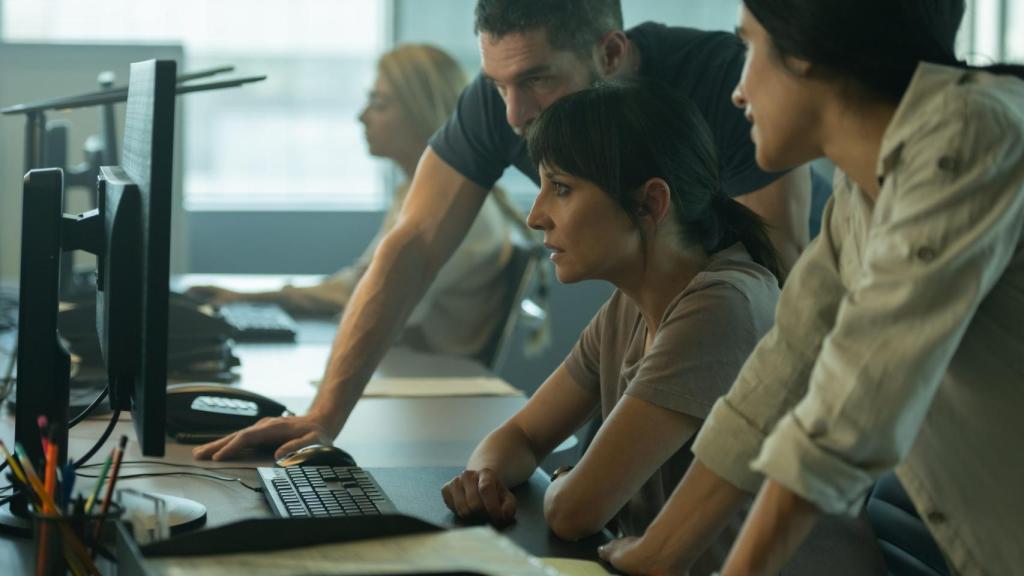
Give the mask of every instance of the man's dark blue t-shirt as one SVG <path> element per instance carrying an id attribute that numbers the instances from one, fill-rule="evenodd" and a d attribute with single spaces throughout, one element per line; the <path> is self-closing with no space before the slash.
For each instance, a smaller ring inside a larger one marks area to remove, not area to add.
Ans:
<path id="1" fill-rule="evenodd" d="M 742 46 L 734 34 L 672 27 L 646 22 L 626 32 L 641 54 L 640 76 L 661 80 L 691 99 L 701 111 L 709 126 L 719 154 L 721 177 L 725 192 L 733 198 L 762 188 L 780 176 L 761 171 L 754 161 L 754 146 L 750 138 L 750 127 L 741 110 L 732 105 L 731 96 L 741 74 L 744 58 Z M 540 185 L 538 169 L 530 162 L 525 141 L 507 123 L 505 105 L 496 88 L 481 74 L 463 91 L 451 119 L 429 140 L 431 149 L 461 174 L 484 189 L 490 189 L 508 166 L 514 166 Z"/>

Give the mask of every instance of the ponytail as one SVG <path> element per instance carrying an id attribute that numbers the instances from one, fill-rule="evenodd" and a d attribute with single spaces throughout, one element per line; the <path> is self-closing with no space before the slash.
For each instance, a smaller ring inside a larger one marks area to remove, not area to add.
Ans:
<path id="1" fill-rule="evenodd" d="M 711 209 L 714 216 L 707 220 L 714 221 L 720 233 L 704 235 L 708 241 L 717 236 L 715 244 L 711 246 L 705 245 L 706 251 L 711 254 L 721 251 L 738 242 L 742 244 L 754 262 L 764 267 L 774 275 L 781 286 L 782 276 L 777 254 L 767 233 L 764 221 L 754 212 L 742 204 L 720 192 L 713 196 Z"/>

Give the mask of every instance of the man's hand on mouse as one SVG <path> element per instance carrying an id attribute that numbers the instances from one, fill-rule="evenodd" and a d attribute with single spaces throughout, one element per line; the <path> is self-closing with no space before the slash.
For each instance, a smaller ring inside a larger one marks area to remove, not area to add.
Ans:
<path id="1" fill-rule="evenodd" d="M 334 435 L 330 434 L 317 420 L 308 415 L 265 418 L 249 427 L 193 449 L 193 457 L 200 460 L 209 459 L 218 461 L 231 459 L 260 448 L 274 447 L 274 457 L 278 458 L 305 446 L 317 443 L 332 445 Z"/>
<path id="2" fill-rule="evenodd" d="M 489 468 L 484 468 L 478 471 L 467 469 L 443 486 L 441 492 L 447 507 L 461 518 L 467 520 L 484 518 L 498 524 L 507 524 L 514 521 L 517 503 L 516 498 L 500 479 L 495 471 Z"/>

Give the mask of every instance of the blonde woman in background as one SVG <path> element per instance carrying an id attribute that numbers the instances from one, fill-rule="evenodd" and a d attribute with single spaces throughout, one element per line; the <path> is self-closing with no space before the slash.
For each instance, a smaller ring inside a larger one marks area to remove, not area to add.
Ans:
<path id="1" fill-rule="evenodd" d="M 409 44 L 385 53 L 378 62 L 377 76 L 359 120 L 365 126 L 365 136 L 371 156 L 393 159 L 407 180 L 396 189 L 393 201 L 378 232 L 360 258 L 314 287 L 285 286 L 281 291 L 242 293 L 211 286 L 201 286 L 190 289 L 188 294 L 217 305 L 235 301 L 273 302 L 296 314 L 327 315 L 342 312 L 356 285 L 368 267 L 379 242 L 395 224 L 400 215 L 410 181 L 429 138 L 449 117 L 467 80 L 459 64 L 445 52 L 433 46 Z M 510 231 L 522 219 L 499 188 L 487 199 L 469 232 L 411 316 L 401 337 L 401 341 L 416 348 L 434 352 L 475 356 L 488 342 L 500 319 L 506 267 L 511 252 Z"/>

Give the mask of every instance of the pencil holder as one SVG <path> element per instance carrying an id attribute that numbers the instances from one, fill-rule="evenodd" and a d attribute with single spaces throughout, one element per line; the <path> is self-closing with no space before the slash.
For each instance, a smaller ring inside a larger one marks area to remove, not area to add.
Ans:
<path id="1" fill-rule="evenodd" d="M 106 514 L 102 514 L 98 505 L 89 513 L 60 515 L 32 510 L 32 516 L 34 551 L 36 563 L 36 574 L 63 576 L 74 566 L 72 572 L 86 574 L 95 573 L 95 558 L 98 551 L 105 551 L 108 544 L 113 541 L 113 525 L 123 515 L 123 508 L 113 501 Z"/>

